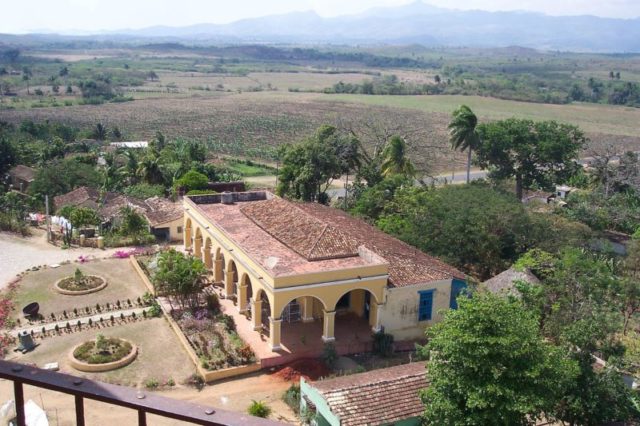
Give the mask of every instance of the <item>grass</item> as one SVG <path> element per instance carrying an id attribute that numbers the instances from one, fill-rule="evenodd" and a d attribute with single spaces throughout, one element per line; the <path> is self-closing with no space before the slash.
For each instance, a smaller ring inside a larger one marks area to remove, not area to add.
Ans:
<path id="1" fill-rule="evenodd" d="M 113 371 L 101 373 L 81 373 L 70 366 L 68 360 L 68 353 L 74 346 L 86 341 L 90 341 L 96 339 L 96 330 L 94 329 L 49 338 L 37 341 L 40 345 L 33 351 L 23 355 L 11 352 L 8 359 L 24 363 L 34 363 L 40 366 L 49 362 L 59 362 L 61 371 L 90 378 L 96 380 L 132 386 L 139 386 L 152 379 L 162 381 L 169 378 L 174 378 L 180 383 L 196 371 L 192 362 L 184 350 L 177 337 L 163 318 L 157 318 L 134 322 L 115 327 L 107 328 L 101 332 L 108 338 L 122 338 L 130 341 L 137 345 L 139 350 L 136 360 L 127 366 Z"/>
<path id="2" fill-rule="evenodd" d="M 398 108 L 413 109 L 428 113 L 442 113 L 450 115 L 459 105 L 465 104 L 472 108 L 482 119 L 489 120 L 505 119 L 513 116 L 538 120 L 556 120 L 577 125 L 585 131 L 592 133 L 628 136 L 637 136 L 640 132 L 640 109 L 620 106 L 580 103 L 565 105 L 555 105 L 503 100 L 488 97 L 449 95 L 419 96 L 384 96 L 350 95 L 337 94 L 323 96 L 323 100 Z"/>
<path id="3" fill-rule="evenodd" d="M 275 168 L 270 167 L 255 163 L 242 162 L 235 160 L 229 159 L 224 162 L 225 169 L 226 168 L 245 177 L 272 176 L 275 172 Z"/>
<path id="4" fill-rule="evenodd" d="M 118 300 L 135 300 L 145 292 L 146 288 L 137 275 L 127 260 L 117 259 L 109 259 L 100 261 L 90 262 L 80 266 L 75 263 L 67 264 L 55 269 L 49 268 L 27 274 L 19 284 L 14 301 L 16 309 L 13 313 L 13 319 L 22 317 L 21 309 L 27 304 L 34 301 L 40 303 L 40 313 L 46 317 L 52 313 L 60 313 L 64 310 L 70 312 L 76 307 L 79 311 L 87 306 L 92 307 L 99 303 L 114 303 Z M 69 296 L 58 293 L 54 288 L 55 281 L 66 276 L 73 276 L 76 267 L 80 267 L 84 275 L 98 275 L 104 277 L 108 283 L 107 287 L 100 291 L 84 295 Z"/>

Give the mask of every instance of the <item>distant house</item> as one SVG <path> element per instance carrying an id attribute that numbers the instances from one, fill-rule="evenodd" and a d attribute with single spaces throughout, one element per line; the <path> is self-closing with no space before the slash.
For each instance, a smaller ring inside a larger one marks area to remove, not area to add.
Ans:
<path id="1" fill-rule="evenodd" d="M 420 425 L 424 406 L 420 397 L 420 391 L 428 386 L 425 363 L 417 362 L 368 372 L 312 382 L 301 379 L 300 389 L 301 395 L 301 410 L 316 414 L 315 423 L 319 426 L 355 426 L 398 425 L 407 426 Z"/>
<path id="2" fill-rule="evenodd" d="M 565 185 L 557 185 L 556 188 L 556 192 L 555 194 L 558 199 L 562 200 L 566 200 L 566 199 L 570 193 L 576 190 L 576 188 Z"/>
<path id="3" fill-rule="evenodd" d="M 35 179 L 36 170 L 30 167 L 22 165 L 17 165 L 8 172 L 9 179 L 9 183 L 12 185 L 13 189 L 21 192 L 26 193 L 30 185 Z"/>
<path id="4" fill-rule="evenodd" d="M 540 281 L 528 268 L 521 271 L 516 270 L 513 266 L 481 284 L 481 287 L 495 294 L 512 295 L 518 295 L 519 293 L 514 284 L 518 281 L 523 281 L 532 284 L 539 284 Z"/>
<path id="5" fill-rule="evenodd" d="M 129 141 L 125 142 L 111 142 L 109 145 L 110 147 L 126 149 L 143 149 L 148 147 L 148 141 Z"/>
<path id="6" fill-rule="evenodd" d="M 181 203 L 174 203 L 169 200 L 158 197 L 154 197 L 144 200 L 112 192 L 101 193 L 96 189 L 88 187 L 80 187 L 66 194 L 54 197 L 54 205 L 56 210 L 68 205 L 76 207 L 87 207 L 95 210 L 105 223 L 117 224 L 120 216 L 120 212 L 123 207 L 130 207 L 143 216 L 149 224 L 150 232 L 162 241 L 182 241 L 183 208 Z"/>

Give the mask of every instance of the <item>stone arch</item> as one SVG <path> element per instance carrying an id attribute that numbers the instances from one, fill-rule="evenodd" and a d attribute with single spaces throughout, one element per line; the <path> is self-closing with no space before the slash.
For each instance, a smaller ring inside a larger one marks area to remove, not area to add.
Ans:
<path id="1" fill-rule="evenodd" d="M 185 223 L 184 232 L 184 241 L 185 249 L 189 250 L 192 246 L 192 222 L 190 218 L 187 218 Z"/>
<path id="2" fill-rule="evenodd" d="M 282 314 L 286 312 L 288 306 L 293 302 L 295 302 L 303 297 L 310 298 L 310 299 L 319 301 L 322 307 L 323 311 L 327 311 L 327 305 L 325 301 L 321 298 L 317 296 L 312 295 L 308 295 L 304 296 L 296 295 L 298 296 L 293 296 L 289 298 L 285 299 L 286 303 L 282 304 L 282 307 L 279 312 L 273 312 L 276 308 L 275 305 L 272 309 L 272 314 L 273 318 L 282 318 Z"/>
<path id="3" fill-rule="evenodd" d="M 202 260 L 202 248 L 203 240 L 202 233 L 201 229 L 197 226 L 195 234 L 194 247 L 194 251 L 193 255 L 201 260 Z"/>
<path id="4" fill-rule="evenodd" d="M 212 243 L 211 238 L 207 236 L 204 247 L 203 259 L 205 266 L 208 270 L 212 270 L 213 269 L 212 248 Z"/>
<path id="5" fill-rule="evenodd" d="M 236 295 L 237 297 L 238 291 L 238 284 L 239 276 L 238 269 L 235 262 L 232 258 L 229 258 L 226 269 L 226 274 L 232 274 L 231 280 L 231 287 L 230 291 L 231 295 Z"/>

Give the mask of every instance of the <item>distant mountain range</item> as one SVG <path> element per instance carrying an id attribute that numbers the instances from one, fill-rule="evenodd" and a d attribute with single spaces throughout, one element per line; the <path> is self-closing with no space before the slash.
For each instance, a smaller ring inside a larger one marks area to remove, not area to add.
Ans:
<path id="1" fill-rule="evenodd" d="M 516 11 L 510 12 L 463 11 L 439 8 L 418 1 L 404 6 L 372 9 L 362 14 L 325 18 L 313 12 L 298 12 L 241 20 L 228 24 L 201 24 L 183 27 L 159 26 L 136 30 L 123 30 L 99 33 L 101 37 L 123 35 L 147 38 L 194 40 L 211 40 L 233 42 L 375 44 L 421 44 L 427 46 L 502 47 L 515 45 L 546 50 L 602 52 L 640 52 L 640 19 L 614 19 L 583 15 L 576 9 L 576 16 L 550 16 L 538 13 Z"/>

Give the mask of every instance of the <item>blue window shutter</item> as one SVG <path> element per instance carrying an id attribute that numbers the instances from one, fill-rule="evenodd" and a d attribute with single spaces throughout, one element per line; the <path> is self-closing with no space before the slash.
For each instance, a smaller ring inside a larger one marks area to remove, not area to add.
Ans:
<path id="1" fill-rule="evenodd" d="M 418 321 L 432 320 L 433 300 L 433 295 L 436 290 L 426 290 L 424 291 L 419 291 L 419 298 Z"/>
<path id="2" fill-rule="evenodd" d="M 459 295 L 467 286 L 466 282 L 462 280 L 457 279 L 453 279 L 452 282 L 450 301 L 450 309 L 458 309 L 457 298 Z"/>

